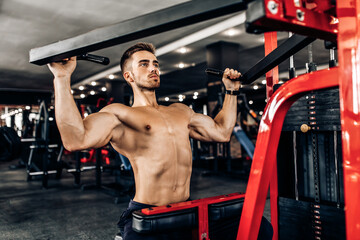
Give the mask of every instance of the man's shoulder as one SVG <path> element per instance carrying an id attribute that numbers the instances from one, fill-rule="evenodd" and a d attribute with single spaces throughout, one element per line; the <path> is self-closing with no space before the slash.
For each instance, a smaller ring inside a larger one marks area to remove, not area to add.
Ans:
<path id="1" fill-rule="evenodd" d="M 113 103 L 111 104 L 106 106 L 100 110 L 100 112 L 109 113 L 116 115 L 118 115 L 120 113 L 125 113 L 127 112 L 132 108 L 123 104 L 117 103 Z"/>
<path id="2" fill-rule="evenodd" d="M 181 103 L 174 103 L 170 105 L 169 106 L 169 107 L 176 108 L 182 110 L 188 111 L 192 110 L 186 105 Z"/>

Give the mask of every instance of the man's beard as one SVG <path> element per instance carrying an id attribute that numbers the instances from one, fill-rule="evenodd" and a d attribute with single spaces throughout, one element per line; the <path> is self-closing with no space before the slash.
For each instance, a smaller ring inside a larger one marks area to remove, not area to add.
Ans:
<path id="1" fill-rule="evenodd" d="M 137 82 L 136 84 L 139 88 L 143 90 L 154 91 L 160 87 L 160 80 L 159 75 L 155 74 L 158 76 L 158 80 L 156 81 L 152 81 L 152 80 L 147 82 L 147 83 L 143 84 L 145 83 Z M 151 75 L 152 75 L 154 74 L 150 74 L 148 75 L 149 79 Z"/>

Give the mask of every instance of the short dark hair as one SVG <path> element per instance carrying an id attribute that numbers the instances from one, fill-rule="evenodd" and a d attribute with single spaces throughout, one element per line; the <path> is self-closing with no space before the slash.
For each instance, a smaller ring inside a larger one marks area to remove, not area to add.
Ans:
<path id="1" fill-rule="evenodd" d="M 155 55 L 155 52 L 156 50 L 153 44 L 144 42 L 140 42 L 136 44 L 127 49 L 122 56 L 120 62 L 120 67 L 122 72 L 124 71 L 124 67 L 126 63 L 127 60 L 135 53 L 141 51 L 146 51 L 150 52 Z"/>

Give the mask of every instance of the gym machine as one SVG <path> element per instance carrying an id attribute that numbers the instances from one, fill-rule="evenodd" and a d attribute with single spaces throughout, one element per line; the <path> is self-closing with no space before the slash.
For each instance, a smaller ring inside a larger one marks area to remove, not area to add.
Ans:
<path id="1" fill-rule="evenodd" d="M 320 153 L 331 154 L 335 158 L 323 158 L 334 162 L 329 168 L 337 168 L 338 175 L 331 180 L 330 186 L 333 190 L 301 192 L 299 186 L 317 182 L 317 187 L 322 188 L 319 168 L 322 161 L 313 161 L 313 169 L 317 169 L 319 175 L 302 183 L 298 174 L 298 192 L 290 202 L 301 203 L 306 199 L 308 204 L 303 206 L 310 215 L 309 222 L 314 229 L 304 228 L 311 237 L 317 239 L 331 239 L 332 229 L 326 218 L 328 207 L 345 216 L 345 222 L 340 221 L 335 223 L 344 226 L 347 239 L 356 239 L 360 234 L 360 219 L 358 218 L 357 203 L 360 190 L 358 177 L 360 170 L 358 166 L 360 151 L 358 143 L 360 139 L 359 94 L 360 79 L 357 75 L 360 69 L 358 41 L 360 37 L 358 30 L 360 11 L 359 1 L 344 0 L 340 1 L 326 0 L 255 0 L 249 4 L 247 12 L 247 31 L 255 33 L 266 31 L 287 31 L 305 35 L 310 37 L 291 37 L 288 42 L 294 39 L 306 41 L 304 47 L 316 38 L 337 42 L 338 47 L 339 65 L 331 68 L 307 73 L 289 80 L 274 92 L 273 87 L 278 81 L 277 69 L 272 70 L 279 62 L 271 66 L 280 54 L 281 46 L 276 49 L 276 33 L 265 32 L 265 51 L 267 56 L 239 80 L 245 84 L 251 82 L 250 77 L 266 73 L 268 102 L 261 121 L 246 193 L 242 204 L 241 217 L 236 239 L 256 239 L 258 234 L 269 185 L 270 189 L 271 212 L 274 235 L 273 240 L 287 235 L 282 224 L 282 218 L 286 212 L 283 208 L 286 204 L 283 198 L 288 192 L 279 180 L 285 177 L 278 166 L 283 160 L 277 158 L 277 151 L 285 117 L 292 104 L 308 93 L 316 99 L 325 92 L 339 87 L 339 106 L 341 135 L 338 128 L 330 131 L 336 131 L 330 141 L 328 134 L 318 135 L 316 131 L 323 133 L 315 124 L 309 128 L 311 139 L 324 139 L 324 145 L 329 143 L 331 150 L 317 146 L 308 147 L 314 151 L 301 161 L 303 165 L 309 163 L 309 159 L 318 158 Z M 180 203 L 179 204 L 188 208 L 194 207 L 196 213 L 190 220 L 196 222 L 196 238 L 204 240 L 213 238 L 209 233 L 211 198 Z M 56 46 L 45 47 L 29 54 L 32 62 L 59 60 L 77 54 L 62 42 L 58 42 L 56 54 L 51 50 Z M 108 47 L 111 39 L 113 45 L 149 35 L 145 26 L 138 36 L 123 32 L 102 41 L 107 44 L 97 45 L 97 49 Z M 157 214 L 181 213 L 173 210 L 178 210 L 177 205 L 171 205 L 140 210 L 141 215 L 155 220 L 161 218 Z M 159 33 L 173 28 L 159 24 L 149 21 Z M 81 42 L 76 50 L 79 52 L 94 49 L 88 42 L 86 46 Z M 225 202 L 241 196 L 220 196 L 218 202 Z M 233 12 L 246 9 L 246 2 L 237 1 L 243 4 Z M 338 194 L 341 190 L 341 173 L 343 177 L 343 198 Z M 170 15 L 173 24 L 179 18 L 176 14 Z M 221 1 L 219 10 L 230 1 Z M 187 18 L 188 25 L 199 21 Z M 282 61 L 294 54 L 288 48 L 285 52 L 290 53 Z M 299 226 L 289 225 L 288 233 Z M 298 132 L 291 143 L 298 143 Z M 147 16 L 159 21 L 155 13 Z M 194 11 L 200 9 L 194 8 L 189 14 L 195 16 Z M 295 157 L 297 166 L 301 166 L 299 159 Z M 207 11 L 211 6 L 200 6 Z M 329 99 L 338 98 L 335 93 Z M 340 171 L 341 155 L 343 167 Z M 308 198 L 316 201 L 309 203 Z M 69 38 L 67 43 L 74 41 Z M 160 13 L 166 14 L 166 9 Z M 104 28 L 100 31 L 110 31 Z M 203 3 L 189 3 L 194 5 Z M 288 161 L 295 162 L 294 158 Z M 133 23 L 129 21 L 124 25 Z"/>
<path id="2" fill-rule="evenodd" d="M 46 102 L 44 100 L 40 103 L 38 116 L 36 121 L 34 134 L 34 138 L 28 138 L 22 139 L 22 142 L 26 142 L 30 143 L 30 150 L 27 165 L 27 179 L 28 181 L 32 180 L 33 176 L 42 176 L 42 186 L 47 189 L 48 186 L 48 178 L 49 174 L 56 174 L 56 178 L 60 179 L 62 170 L 62 157 L 64 149 L 63 144 L 62 146 L 60 135 L 57 129 L 54 116 L 52 117 L 53 121 L 49 121 L 50 117 Z"/>
<path id="3" fill-rule="evenodd" d="M 273 93 L 272 89 L 268 89 L 269 102 L 261 122 L 255 154 L 243 205 L 237 239 L 256 239 L 259 230 L 261 217 L 264 207 L 269 184 L 270 188 L 272 219 L 274 231 L 274 239 L 344 239 L 346 234 L 348 239 L 355 239 L 356 225 L 356 207 L 357 195 L 346 195 L 346 183 L 353 186 L 350 191 L 359 191 L 352 176 L 346 177 L 346 170 L 357 175 L 359 171 L 354 165 L 351 172 L 348 168 L 353 158 L 354 164 L 359 156 L 359 115 L 357 102 L 346 102 L 345 92 L 338 93 L 337 84 L 348 86 L 347 80 L 354 86 L 359 86 L 359 78 L 349 73 L 341 72 L 345 66 L 336 68 L 332 52 L 330 62 L 332 68 L 316 72 L 316 65 L 309 59 L 308 73 L 293 79 L 286 83 Z M 254 1 L 247 10 L 248 28 L 252 31 L 260 31 L 263 22 L 267 23 L 268 15 L 259 23 L 251 17 L 259 13 L 259 4 L 263 4 L 264 13 L 276 15 L 274 8 L 291 9 L 295 3 L 291 1 Z M 337 31 L 335 26 L 326 34 L 313 34 L 314 29 L 307 29 L 315 26 L 311 20 L 315 21 L 311 12 L 299 5 L 295 16 L 301 23 L 298 29 L 292 18 L 286 30 L 319 37 L 333 41 Z M 147 230 L 149 222 L 158 220 L 157 225 L 167 221 L 163 219 L 171 206 L 157 207 L 138 211 L 133 214 L 133 228 L 137 231 Z M 209 215 L 204 217 L 201 209 L 205 206 L 197 207 L 198 233 L 197 239 L 216 239 L 209 228 L 212 203 L 208 201 L 205 212 Z M 335 10 L 335 4 L 316 1 L 310 1 L 319 5 L 318 11 L 313 11 L 322 19 Z M 341 19 L 348 18 L 350 2 L 343 2 L 339 11 L 344 11 L 340 17 L 339 33 L 341 33 Z M 268 85 L 272 86 L 277 83 L 276 74 L 270 73 L 267 77 Z M 354 130 L 352 139 L 348 131 L 346 137 L 341 140 L 340 128 L 343 132 L 347 128 Z M 355 40 L 353 45 L 343 45 L 355 51 L 358 47 Z M 353 71 L 359 71 L 358 61 L 352 63 Z M 283 154 L 282 147 L 290 150 L 290 157 Z M 245 73 L 240 81 L 247 82 L 249 74 Z M 358 99 L 360 88 L 350 97 Z M 352 60 L 348 54 L 347 58 L 339 58 L 345 63 Z M 309 25 L 303 24 L 307 16 L 311 16 Z M 269 59 L 274 50 L 264 58 L 263 64 Z M 354 208 L 352 212 L 344 210 L 344 206 Z M 186 208 L 196 207 L 193 200 Z M 353 12 L 352 23 L 356 24 L 356 16 Z M 353 30 L 353 38 L 358 39 L 357 32 Z M 339 56 L 347 54 L 340 49 Z M 267 33 L 267 38 L 271 40 L 271 33 Z M 342 101 L 351 107 L 340 105 Z M 260 61 L 254 68 L 262 66 Z M 343 174 L 345 189 L 342 187 Z M 342 163 L 341 154 L 346 162 Z M 302 121 L 310 125 L 301 125 Z M 354 28 L 352 24 L 347 30 Z M 286 16 L 280 15 L 286 21 Z M 343 163 L 344 169 L 339 168 Z M 341 194 L 345 192 L 345 199 Z M 218 212 L 227 212 L 222 209 Z M 342 118 L 339 117 L 341 111 Z M 345 226 L 345 216 L 347 221 Z"/>

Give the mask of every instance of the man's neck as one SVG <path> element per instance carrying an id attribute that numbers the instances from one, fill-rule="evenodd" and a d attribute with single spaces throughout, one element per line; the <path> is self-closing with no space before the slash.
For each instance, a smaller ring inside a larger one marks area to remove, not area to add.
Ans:
<path id="1" fill-rule="evenodd" d="M 134 102 L 132 106 L 134 107 L 147 106 L 151 106 L 157 108 L 158 108 L 159 105 L 158 104 L 156 98 L 155 90 L 147 90 L 141 89 L 143 90 L 137 89 L 139 90 L 134 91 Z"/>

